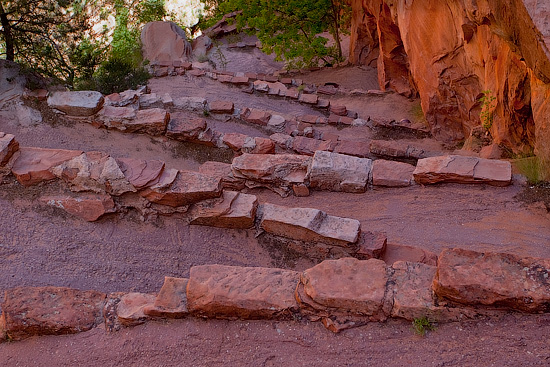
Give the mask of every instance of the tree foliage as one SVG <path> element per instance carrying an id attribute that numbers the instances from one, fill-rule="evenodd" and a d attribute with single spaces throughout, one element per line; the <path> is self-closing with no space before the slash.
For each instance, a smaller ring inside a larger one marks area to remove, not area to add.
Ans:
<path id="1" fill-rule="evenodd" d="M 342 59 L 342 52 L 340 42 L 340 35 L 341 29 L 347 26 L 346 17 L 349 13 L 349 8 L 344 2 L 337 0 L 218 0 L 205 0 L 207 9 L 211 10 L 213 15 L 211 18 L 216 19 L 227 13 L 237 10 L 243 11 L 237 17 L 237 24 L 240 29 L 247 28 L 256 34 L 262 44 L 263 50 L 277 55 L 278 60 L 285 60 L 290 67 L 312 66 L 317 65 L 321 62 L 328 63 L 336 62 Z M 322 37 L 318 34 L 329 30 L 335 41 L 335 46 L 327 47 L 327 38 Z"/>

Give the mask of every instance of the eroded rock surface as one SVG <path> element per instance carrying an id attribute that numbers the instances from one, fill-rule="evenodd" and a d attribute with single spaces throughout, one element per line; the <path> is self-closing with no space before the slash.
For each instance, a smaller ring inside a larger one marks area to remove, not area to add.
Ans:
<path id="1" fill-rule="evenodd" d="M 49 106 L 65 113 L 70 116 L 85 117 L 91 116 L 98 112 L 102 108 L 104 101 L 104 97 L 100 92 L 92 91 L 75 91 L 71 92 L 57 92 L 52 94 L 48 99 L 48 104 Z"/>
<path id="2" fill-rule="evenodd" d="M 371 176 L 372 164 L 372 160 L 365 158 L 361 158 L 335 153 L 324 151 L 316 151 L 307 173 L 310 183 L 310 187 L 324 190 L 350 192 L 360 193 L 365 192 Z"/>

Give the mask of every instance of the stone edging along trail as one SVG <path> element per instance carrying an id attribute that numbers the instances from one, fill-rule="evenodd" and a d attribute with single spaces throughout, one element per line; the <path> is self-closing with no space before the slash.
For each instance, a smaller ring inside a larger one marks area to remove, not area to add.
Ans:
<path id="1" fill-rule="evenodd" d="M 378 258 L 386 243 L 384 234 L 361 231 L 358 220 L 332 216 L 313 208 L 292 208 L 265 203 L 259 205 L 256 196 L 224 189 L 240 190 L 246 185 L 268 186 L 275 190 L 289 189 L 289 184 L 325 190 L 363 192 L 371 182 L 373 166 L 371 160 L 318 150 L 313 157 L 281 154 L 244 154 L 235 158 L 231 165 L 215 162 L 206 162 L 198 172 L 176 170 L 165 167 L 163 162 L 113 158 L 105 153 L 35 148 L 20 148 L 13 135 L 0 133 L 0 161 L 3 175 L 13 175 L 24 187 L 59 180 L 72 192 L 44 196 L 40 201 L 92 221 L 107 213 L 133 207 L 144 215 L 173 214 L 182 215 L 189 223 L 234 228 L 256 228 L 259 234 L 284 246 L 291 246 L 306 255 L 316 254 L 319 261 L 331 258 L 301 273 L 282 269 L 205 265 L 191 268 L 189 279 L 167 278 L 158 295 L 131 293 L 104 293 L 55 287 L 15 288 L 6 291 L 0 328 L 7 339 L 21 339 L 31 335 L 62 334 L 87 330 L 105 321 L 109 330 L 142 322 L 153 317 L 186 317 L 262 319 L 269 318 L 321 320 L 327 328 L 334 331 L 392 317 L 410 319 L 427 317 L 434 321 L 454 321 L 509 309 L 527 312 L 550 312 L 549 260 L 519 257 L 497 253 L 480 253 L 458 249 L 444 250 L 438 259 L 437 266 L 410 262 L 396 262 L 390 267 Z M 508 162 L 455 156 L 420 159 L 413 176 L 418 183 L 451 182 L 487 182 L 499 185 L 510 184 L 511 172 Z"/>

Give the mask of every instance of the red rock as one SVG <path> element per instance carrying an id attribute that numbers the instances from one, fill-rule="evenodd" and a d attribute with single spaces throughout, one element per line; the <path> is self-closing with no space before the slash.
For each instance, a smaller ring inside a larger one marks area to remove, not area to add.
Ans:
<path id="1" fill-rule="evenodd" d="M 233 114 L 234 107 L 233 102 L 227 101 L 213 101 L 209 103 L 209 108 L 210 112 L 217 113 Z"/>
<path id="2" fill-rule="evenodd" d="M 367 260 L 373 258 L 380 259 L 386 250 L 387 244 L 387 237 L 385 233 L 381 232 L 361 232 L 360 236 L 357 243 L 358 245 L 358 249 L 355 255 L 358 259 L 363 260 Z"/>
<path id="3" fill-rule="evenodd" d="M 250 82 L 249 81 L 248 77 L 244 76 L 234 76 L 236 77 L 232 77 L 230 82 L 233 84 L 240 85 L 246 85 Z"/>
<path id="4" fill-rule="evenodd" d="M 124 125 L 130 121 L 136 118 L 136 110 L 131 107 L 117 107 L 108 105 L 102 108 L 99 113 L 95 116 L 94 121 L 97 125 L 104 126 L 108 128 L 116 129 L 121 130 L 125 130 Z"/>
<path id="5" fill-rule="evenodd" d="M 328 123 L 331 124 L 335 125 L 339 124 L 340 118 L 340 116 L 333 113 L 331 113 L 328 118 Z"/>
<path id="6" fill-rule="evenodd" d="M 268 154 L 275 153 L 275 143 L 271 140 L 267 138 L 257 137 L 254 138 L 255 146 L 250 152 L 250 153 L 255 154 Z"/>
<path id="7" fill-rule="evenodd" d="M 335 153 L 344 154 L 358 157 L 365 158 L 369 157 L 370 153 L 369 141 L 353 141 L 343 140 L 339 141 L 334 150 Z M 326 139 L 325 135 L 323 135 L 323 138 Z"/>
<path id="8" fill-rule="evenodd" d="M 135 326 L 143 323 L 150 317 L 144 313 L 144 308 L 154 304 L 156 297 L 155 295 L 134 292 L 125 294 L 121 297 L 119 302 L 116 307 L 117 316 L 120 323 L 124 326 Z"/>
<path id="9" fill-rule="evenodd" d="M 316 115 L 302 115 L 297 118 L 299 121 L 311 124 L 316 124 L 320 117 Z"/>
<path id="10" fill-rule="evenodd" d="M 205 130 L 206 130 L 207 126 L 206 120 L 202 118 L 185 119 L 179 118 L 172 118 L 169 123 L 166 132 L 166 136 L 170 138 L 182 141 L 192 141 L 198 138 L 199 134 Z"/>
<path id="11" fill-rule="evenodd" d="M 76 197 L 64 196 L 47 196 L 40 198 L 40 201 L 48 205 L 62 209 L 68 213 L 90 222 L 97 220 L 106 213 L 111 213 L 115 211 L 115 205 L 111 196 L 104 194 L 83 194 Z"/>
<path id="12" fill-rule="evenodd" d="M 285 96 L 292 99 L 299 99 L 300 92 L 295 88 L 290 88 L 285 92 Z"/>
<path id="13" fill-rule="evenodd" d="M 294 291 L 299 280 L 299 273 L 289 270 L 254 267 L 247 268 L 234 266 L 212 265 L 193 266 L 190 271 L 190 276 L 187 289 L 188 308 L 191 314 L 204 317 L 217 318 L 263 319 L 270 318 L 289 318 L 297 311 L 298 306 L 294 297 Z"/>
<path id="14" fill-rule="evenodd" d="M 320 86 L 317 90 L 317 93 L 322 94 L 328 95 L 332 95 L 336 94 L 338 90 L 336 87 L 329 85 L 322 85 L 324 86 Z"/>
<path id="15" fill-rule="evenodd" d="M 144 59 L 148 60 L 152 63 L 163 63 L 166 65 L 174 65 L 174 61 L 182 62 L 187 60 L 190 55 L 192 50 L 191 45 L 185 36 L 185 32 L 173 22 L 168 22 L 157 21 L 148 23 L 142 28 L 141 35 L 141 42 L 143 46 L 143 53 Z"/>
<path id="16" fill-rule="evenodd" d="M 222 140 L 224 144 L 225 144 L 235 151 L 240 151 L 243 147 L 249 136 L 243 134 L 237 133 L 225 133 Z"/>
<path id="17" fill-rule="evenodd" d="M 365 158 L 361 158 L 340 154 L 323 151 L 316 151 L 311 164 L 308 169 L 307 175 L 310 181 L 310 188 L 315 188 L 323 190 L 350 192 L 365 192 L 368 184 L 372 168 L 372 160 Z"/>
<path id="18" fill-rule="evenodd" d="M 485 183 L 497 186 L 505 186 L 510 184 L 512 179 L 511 166 L 510 162 L 505 161 L 481 159 L 475 157 L 453 156 L 438 156 L 419 160 L 414 173 L 414 178 L 417 183 L 424 184 L 429 184 L 443 182 L 472 183 Z"/>
<path id="19" fill-rule="evenodd" d="M 293 139 L 290 135 L 279 133 L 275 133 L 270 136 L 270 138 L 276 145 L 277 146 L 283 149 L 287 149 L 291 146 Z"/>
<path id="20" fill-rule="evenodd" d="M 129 182 L 124 175 L 115 159 L 104 153 L 100 152 L 86 152 L 70 160 L 64 162 L 50 169 L 51 173 L 67 182 L 72 191 L 92 191 L 98 193 L 107 193 L 118 196 L 127 192 L 135 192 L 136 190 Z"/>
<path id="21" fill-rule="evenodd" d="M 124 123 L 125 131 L 132 133 L 144 133 L 155 136 L 162 135 L 166 131 L 167 125 L 170 120 L 170 114 L 163 109 L 157 108 L 151 108 L 153 109 L 141 110 L 137 112 L 135 120 L 129 121 Z"/>
<path id="22" fill-rule="evenodd" d="M 70 116 L 75 116 L 84 117 L 91 116 L 98 112 L 102 107 L 104 103 L 104 97 L 100 92 L 92 91 L 73 91 L 69 92 L 57 92 L 52 94 L 48 99 L 48 105 L 50 108 L 54 108 L 63 112 Z"/>
<path id="23" fill-rule="evenodd" d="M 547 312 L 550 307 L 550 287 L 548 286 L 550 277 L 550 259 L 531 258 L 502 253 L 483 253 L 456 248 L 443 250 L 439 257 L 436 275 L 433 282 L 434 292 L 440 297 L 446 298 L 456 302 L 468 305 L 481 305 L 497 307 L 506 307 L 527 312 Z"/>
<path id="24" fill-rule="evenodd" d="M 192 68 L 192 63 L 190 62 L 182 62 L 181 67 L 185 70 L 191 70 Z"/>
<path id="25" fill-rule="evenodd" d="M 143 160 L 127 158 L 121 158 L 116 160 L 121 170 L 126 178 L 135 188 L 140 189 L 145 187 L 158 178 L 164 169 L 165 163 L 157 160 Z"/>
<path id="26" fill-rule="evenodd" d="M 205 75 L 207 73 L 204 70 L 200 69 L 192 69 L 187 71 L 186 74 L 196 77 L 200 77 Z"/>
<path id="27" fill-rule="evenodd" d="M 37 184 L 41 182 L 54 179 L 55 177 L 50 171 L 51 168 L 82 154 L 82 151 L 54 149 L 34 148 L 20 148 L 20 154 L 16 160 L 12 168 L 12 172 L 20 183 L 25 186 L 29 186 Z"/>
<path id="28" fill-rule="evenodd" d="M 330 107 L 330 101 L 327 99 L 325 99 L 319 98 L 317 104 L 316 108 L 326 109 Z M 323 120 L 322 122 L 318 122 L 321 123 L 327 123 L 327 121 Z"/>
<path id="29" fill-rule="evenodd" d="M 413 173 L 415 169 L 415 166 L 401 162 L 382 160 L 375 160 L 373 163 L 372 175 L 373 179 L 373 185 L 377 186 L 396 187 L 405 187 L 410 185 L 413 180 Z"/>
<path id="30" fill-rule="evenodd" d="M 292 185 L 292 188 L 295 196 L 300 197 L 306 197 L 310 195 L 310 192 L 308 188 L 305 184 L 296 184 Z"/>
<path id="31" fill-rule="evenodd" d="M 6 290 L 2 307 L 2 316 L 5 332 L 11 340 L 19 340 L 36 335 L 54 335 L 71 334 L 89 330 L 103 322 L 102 311 L 106 297 L 104 293 L 93 291 L 82 291 L 74 289 L 58 287 L 20 287 Z"/>
<path id="32" fill-rule="evenodd" d="M 183 278 L 165 277 L 163 285 L 155 300 L 153 305 L 146 305 L 143 309 L 144 314 L 149 316 L 156 317 L 179 318 L 185 317 L 188 313 L 187 304 L 187 296 L 186 291 L 188 280 L 187 278 Z"/>
<path id="33" fill-rule="evenodd" d="M 317 104 L 318 100 L 318 96 L 314 94 L 308 94 L 302 93 L 299 98 L 299 101 L 303 103 L 310 104 Z"/>
<path id="34" fill-rule="evenodd" d="M 141 196 L 154 203 L 175 207 L 187 205 L 208 199 L 219 197 L 221 194 L 221 180 L 216 177 L 201 174 L 197 172 L 187 171 L 179 171 L 176 177 L 171 184 L 163 187 L 151 186 L 140 193 Z"/>
<path id="35" fill-rule="evenodd" d="M 161 98 L 155 93 L 146 93 L 148 94 L 143 94 L 139 96 L 139 109 L 159 108 L 163 108 L 165 106 L 164 105 Z"/>
<path id="36" fill-rule="evenodd" d="M 347 110 L 346 106 L 342 105 L 331 105 L 330 110 L 331 113 L 340 116 L 346 116 L 347 114 Z"/>
<path id="37" fill-rule="evenodd" d="M 223 189 L 238 190 L 236 191 L 242 190 L 245 186 L 244 180 L 234 176 L 231 168 L 231 164 L 220 162 L 208 161 L 199 166 L 199 173 L 212 176 L 219 178 L 222 182 Z"/>
<path id="38" fill-rule="evenodd" d="M 267 126 L 271 116 L 269 113 L 261 110 L 254 109 L 250 109 L 246 115 L 241 114 L 241 118 L 247 122 L 257 124 L 263 126 Z"/>
<path id="39" fill-rule="evenodd" d="M 232 191 L 224 191 L 220 199 L 214 199 L 196 204 L 192 211 L 191 215 L 192 219 L 190 224 L 211 226 L 224 228 L 243 229 L 248 229 L 253 227 L 258 203 L 256 196 Z"/>
<path id="40" fill-rule="evenodd" d="M 388 243 L 383 254 L 382 259 L 388 264 L 392 264 L 397 261 L 413 262 L 418 263 L 422 263 L 435 266 L 437 263 L 438 256 L 434 253 L 422 248 L 412 246 Z"/>
<path id="41" fill-rule="evenodd" d="M 480 152 L 480 158 L 487 159 L 500 159 L 502 156 L 503 152 L 499 145 L 497 144 L 491 144 L 491 145 L 483 147 Z"/>
<path id="42" fill-rule="evenodd" d="M 382 156 L 394 157 L 399 158 L 414 158 L 418 159 L 424 157 L 424 151 L 420 149 L 409 145 L 407 142 L 397 141 L 371 140 L 370 149 L 371 153 Z"/>
<path id="43" fill-rule="evenodd" d="M 267 125 L 269 130 L 272 131 L 283 132 L 285 129 L 286 124 L 286 120 L 283 116 L 277 115 L 272 115 L 269 120 Z"/>
<path id="44" fill-rule="evenodd" d="M 303 183 L 305 178 L 307 167 L 311 157 L 289 154 L 268 154 L 264 155 L 256 154 L 244 154 L 233 159 L 232 168 L 235 177 L 256 181 L 273 183 L 278 184 Z"/>
<path id="45" fill-rule="evenodd" d="M 15 152 L 19 150 L 19 143 L 15 140 L 15 136 L 11 134 L 7 134 L 0 131 L 0 167 L 5 166 L 9 161 Z"/>
<path id="46" fill-rule="evenodd" d="M 223 83 L 227 83 L 231 82 L 231 81 L 233 77 L 234 76 L 230 75 L 218 74 L 217 79 L 219 82 Z"/>
<path id="47" fill-rule="evenodd" d="M 293 141 L 292 146 L 293 150 L 300 154 L 310 155 L 310 156 L 314 155 L 316 151 L 327 151 L 331 149 L 331 142 L 317 139 L 309 138 L 302 136 L 296 136 Z"/>
<path id="48" fill-rule="evenodd" d="M 385 263 L 377 258 L 363 261 L 352 258 L 344 258 L 337 260 L 327 260 L 303 272 L 301 276 L 301 284 L 303 284 L 303 294 L 308 297 L 300 298 L 301 302 L 314 309 L 336 314 L 346 314 L 366 316 L 374 320 L 383 320 L 387 317 L 384 311 L 385 294 L 388 277 Z"/>
<path id="49" fill-rule="evenodd" d="M 40 101 L 46 101 L 49 94 L 48 90 L 44 89 L 35 89 L 25 94 L 25 97 L 29 98 L 33 98 Z"/>
<path id="50" fill-rule="evenodd" d="M 262 214 L 260 227 L 267 232 L 275 235 L 307 242 L 313 241 L 338 246 L 347 247 L 358 240 L 360 229 L 360 222 L 354 219 L 331 216 L 320 210 L 311 208 L 293 208 L 266 203 L 262 205 Z"/>
<path id="51" fill-rule="evenodd" d="M 353 124 L 354 118 L 349 117 L 345 116 L 341 116 L 339 120 L 339 123 L 343 125 L 347 125 L 349 126 Z"/>

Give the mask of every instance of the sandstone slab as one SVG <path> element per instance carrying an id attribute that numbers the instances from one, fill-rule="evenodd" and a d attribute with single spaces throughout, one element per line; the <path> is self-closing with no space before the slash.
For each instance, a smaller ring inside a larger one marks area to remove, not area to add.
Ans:
<path id="1" fill-rule="evenodd" d="M 136 119 L 127 121 L 124 124 L 124 131 L 131 133 L 143 133 L 155 136 L 163 135 L 166 130 L 167 125 L 170 120 L 170 114 L 165 110 L 161 108 L 150 108 L 152 109 L 141 110 L 136 113 Z"/>
<path id="2" fill-rule="evenodd" d="M 179 171 L 171 183 L 161 186 L 157 185 L 149 187 L 139 194 L 154 203 L 175 207 L 187 205 L 198 202 L 203 200 L 215 198 L 221 196 L 221 179 L 217 177 L 206 175 L 191 171 Z"/>
<path id="3" fill-rule="evenodd" d="M 430 184 L 442 182 L 471 183 L 485 183 L 497 186 L 505 186 L 511 184 L 512 174 L 510 162 L 504 161 L 483 159 L 475 157 L 470 157 L 451 155 L 426 158 L 419 160 L 416 168 L 413 174 L 416 182 L 422 184 Z"/>
<path id="4" fill-rule="evenodd" d="M 395 140 L 394 141 L 378 140 L 372 140 L 370 144 L 370 152 L 377 155 L 385 157 L 402 158 L 407 158 L 418 159 L 423 158 L 426 156 L 425 152 L 421 149 L 417 147 L 410 145 L 408 142 Z"/>
<path id="5" fill-rule="evenodd" d="M 102 310 L 106 297 L 104 293 L 59 287 L 20 287 L 6 290 L 2 307 L 2 319 L 7 336 L 14 340 L 19 340 L 36 335 L 59 335 L 76 333 L 89 330 L 103 321 Z"/>
<path id="6" fill-rule="evenodd" d="M 82 154 L 82 151 L 70 150 L 23 147 L 19 149 L 20 154 L 15 161 L 12 168 L 12 172 L 19 182 L 25 186 L 29 186 L 37 184 L 41 182 L 51 180 L 57 177 L 49 170 L 62 163 Z"/>
<path id="7" fill-rule="evenodd" d="M 372 166 L 372 160 L 365 158 L 361 158 L 335 153 L 324 151 L 316 151 L 313 157 L 311 164 L 308 169 L 307 175 L 310 181 L 310 187 L 322 190 L 338 191 L 359 193 L 365 192 L 371 176 Z"/>
<path id="8" fill-rule="evenodd" d="M 218 177 L 222 182 L 223 189 L 237 190 L 236 191 L 242 190 L 245 186 L 245 180 L 241 178 L 236 178 L 233 174 L 231 164 L 220 162 L 208 161 L 199 166 L 199 172 L 202 174 Z"/>
<path id="9" fill-rule="evenodd" d="M 396 187 L 405 187 L 410 185 L 413 180 L 413 173 L 415 169 L 415 166 L 405 163 L 393 161 L 381 160 L 375 160 L 373 163 L 372 175 L 373 179 L 373 185 L 377 186 Z"/>
<path id="10" fill-rule="evenodd" d="M 221 198 L 217 200 L 213 199 L 199 203 L 193 208 L 191 215 L 192 219 L 190 224 L 204 225 L 224 228 L 243 229 L 248 229 L 253 227 L 255 218 L 258 201 L 256 196 L 232 191 L 224 191 Z"/>
<path id="11" fill-rule="evenodd" d="M 379 259 L 361 260 L 353 258 L 345 258 L 337 260 L 326 260 L 312 268 L 308 269 L 301 274 L 301 285 L 303 285 L 303 293 L 298 294 L 300 300 L 306 307 L 314 310 L 331 314 L 347 314 L 368 317 L 375 320 L 384 320 L 386 316 L 384 309 L 386 286 L 388 279 L 388 274 L 385 263 Z"/>
<path id="12" fill-rule="evenodd" d="M 70 116 L 85 117 L 91 116 L 98 112 L 102 107 L 104 103 L 104 97 L 100 92 L 92 91 L 73 91 L 69 92 L 57 92 L 52 94 L 47 101 L 49 107 L 54 108 L 65 113 Z"/>
<path id="13" fill-rule="evenodd" d="M 317 104 L 318 100 L 318 96 L 314 94 L 310 94 L 302 93 L 301 95 L 300 93 L 299 101 L 303 103 L 310 104 Z"/>
<path id="14" fill-rule="evenodd" d="M 104 126 L 111 129 L 125 130 L 125 125 L 132 121 L 136 118 L 136 110 L 131 107 L 120 107 L 108 105 L 103 107 L 95 117 L 94 121 L 97 126 Z"/>
<path id="15" fill-rule="evenodd" d="M 235 151 L 240 151 L 250 137 L 244 134 L 238 133 L 226 133 L 225 135 L 224 133 L 222 140 L 224 144 L 225 144 Z"/>
<path id="16" fill-rule="evenodd" d="M 355 257 L 361 260 L 367 260 L 373 258 L 381 259 L 382 255 L 385 253 L 387 246 L 387 238 L 386 233 L 382 232 L 361 232 L 360 236 L 357 242 L 358 248 L 354 256 Z"/>
<path id="17" fill-rule="evenodd" d="M 205 98 L 199 97 L 180 97 L 173 100 L 174 108 L 186 110 L 198 111 L 201 112 L 205 110 L 207 102 Z"/>
<path id="18" fill-rule="evenodd" d="M 242 119 L 247 122 L 263 126 L 267 126 L 271 116 L 271 114 L 265 111 L 256 109 L 248 109 L 248 108 L 243 110 L 241 114 L 241 119 Z"/>
<path id="19" fill-rule="evenodd" d="M 163 108 L 164 104 L 162 98 L 155 93 L 150 93 L 146 94 L 143 94 L 139 96 L 139 108 L 141 109 L 158 108 Z"/>
<path id="20" fill-rule="evenodd" d="M 48 205 L 65 210 L 68 213 L 84 220 L 92 222 L 98 219 L 103 215 L 107 213 L 111 213 L 115 211 L 115 205 L 112 196 L 104 194 L 89 194 L 88 193 L 73 197 L 64 195 L 60 196 L 47 196 L 40 198 L 40 201 Z"/>
<path id="21" fill-rule="evenodd" d="M 120 323 L 124 326 L 135 326 L 143 323 L 150 317 L 144 313 L 145 307 L 153 305 L 156 299 L 156 295 L 133 292 L 122 295 L 116 307 L 117 316 Z"/>
<path id="22" fill-rule="evenodd" d="M 365 158 L 369 157 L 370 153 L 369 142 L 367 141 L 351 141 L 343 140 L 338 142 L 334 150 L 336 153 L 349 155 L 358 157 Z M 327 134 L 323 135 L 323 137 L 326 141 L 325 135 L 329 135 Z M 332 140 L 336 141 L 337 139 Z"/>
<path id="23" fill-rule="evenodd" d="M 311 158 L 306 156 L 287 154 L 244 154 L 233 159 L 232 166 L 233 174 L 237 177 L 255 181 L 279 184 L 302 183 L 304 181 L 308 164 Z"/>
<path id="24" fill-rule="evenodd" d="M 15 136 L 11 134 L 7 134 L 0 131 L 0 167 L 5 166 L 9 161 L 15 152 L 19 149 L 19 143 L 15 140 Z"/>
<path id="25" fill-rule="evenodd" d="M 217 113 L 232 114 L 234 109 L 234 105 L 233 102 L 227 101 L 213 101 L 209 103 L 209 111 L 213 113 Z"/>
<path id="26" fill-rule="evenodd" d="M 188 313 L 187 304 L 187 295 L 186 291 L 188 282 L 188 278 L 165 277 L 163 285 L 155 300 L 153 305 L 146 305 L 143 310 L 144 314 L 149 316 L 156 317 L 179 318 L 185 317 Z"/>
<path id="27" fill-rule="evenodd" d="M 275 235 L 307 242 L 321 242 L 326 244 L 347 247 L 358 240 L 360 229 L 360 222 L 354 219 L 331 216 L 320 210 L 311 208 L 293 208 L 271 204 L 263 204 L 261 207 L 261 218 L 260 227 L 267 232 Z"/>
<path id="28" fill-rule="evenodd" d="M 194 315 L 213 318 L 231 318 L 254 319 L 277 318 L 288 318 L 299 309 L 293 294 L 299 279 L 299 274 L 294 271 L 272 268 L 251 267 L 247 268 L 243 267 L 215 265 L 192 266 L 187 289 L 187 299 L 189 312 Z"/>
<path id="29" fill-rule="evenodd" d="M 131 185 L 138 189 L 144 188 L 159 177 L 164 169 L 165 163 L 158 160 L 144 160 L 128 158 L 121 158 L 116 160 L 122 172 Z"/>
<path id="30" fill-rule="evenodd" d="M 302 136 L 296 136 L 293 140 L 292 145 L 292 149 L 298 153 L 301 154 L 313 156 L 316 151 L 328 151 L 332 150 L 332 145 L 331 141 L 320 140 L 306 137 Z"/>
<path id="31" fill-rule="evenodd" d="M 444 250 L 439 257 L 436 275 L 433 282 L 433 289 L 438 296 L 460 303 L 470 305 L 500 306 L 528 312 L 550 312 L 550 259 L 524 258 L 509 254 L 501 253 L 483 253 L 455 248 Z"/>
<path id="32" fill-rule="evenodd" d="M 172 118 L 168 124 L 166 134 L 167 137 L 177 140 L 184 141 L 191 141 L 196 140 L 199 136 L 201 132 L 205 131 L 207 127 L 207 123 L 205 119 L 201 118 L 186 119 L 178 118 Z"/>

